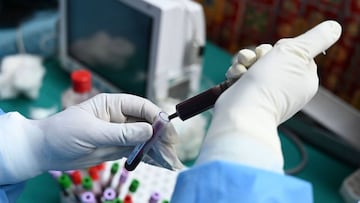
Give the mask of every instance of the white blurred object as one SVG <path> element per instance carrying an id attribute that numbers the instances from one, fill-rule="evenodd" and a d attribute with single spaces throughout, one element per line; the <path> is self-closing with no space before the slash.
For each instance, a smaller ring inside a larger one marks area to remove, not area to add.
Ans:
<path id="1" fill-rule="evenodd" d="M 179 140 L 177 144 L 176 143 L 176 148 L 178 156 L 181 161 L 194 160 L 198 156 L 200 149 L 202 143 L 206 132 L 205 130 L 206 126 L 206 120 L 203 115 L 199 114 L 199 115 L 193 117 L 185 122 L 179 119 L 173 119 L 172 122 L 179 135 Z"/>
<path id="2" fill-rule="evenodd" d="M 32 99 L 37 99 L 42 82 L 43 77 L 45 74 L 45 69 L 42 64 L 42 58 L 38 56 L 34 55 L 24 54 L 19 54 L 17 55 L 11 55 L 3 58 L 1 65 L 0 80 L 0 99 L 8 99 L 17 97 L 19 94 L 23 94 L 28 97 Z"/>
<path id="3" fill-rule="evenodd" d="M 30 110 L 30 118 L 35 119 L 43 119 L 48 117 L 54 114 L 59 110 L 57 106 L 53 106 L 48 108 L 35 107 L 31 107 Z"/>
<path id="4" fill-rule="evenodd" d="M 178 157 L 181 161 L 185 161 L 194 160 L 198 156 L 203 141 L 206 133 L 207 121 L 206 117 L 201 114 L 193 117 L 185 121 L 178 119 L 172 119 L 171 122 L 176 130 L 178 134 L 178 138 L 176 146 L 176 150 Z M 169 98 L 160 104 L 161 108 L 166 112 L 170 113 L 175 112 L 175 106 L 181 101 L 174 99 Z"/>
<path id="5" fill-rule="evenodd" d="M 136 48 L 134 44 L 130 41 L 122 37 L 112 36 L 105 32 L 101 30 L 86 38 L 82 39 L 75 42 L 73 46 L 71 46 L 72 51 L 77 54 L 77 57 L 83 61 L 88 61 L 89 66 L 96 66 L 104 68 L 112 69 L 116 70 L 117 68 L 121 69 L 125 68 L 127 61 L 136 53 Z"/>
<path id="6" fill-rule="evenodd" d="M 357 169 L 357 170 L 348 176 L 343 182 L 340 189 L 340 193 L 346 203 L 359 203 L 360 201 L 360 169 Z"/>

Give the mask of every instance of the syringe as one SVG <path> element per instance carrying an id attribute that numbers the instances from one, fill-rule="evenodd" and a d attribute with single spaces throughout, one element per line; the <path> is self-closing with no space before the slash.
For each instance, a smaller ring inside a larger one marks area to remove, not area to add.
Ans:
<path id="1" fill-rule="evenodd" d="M 221 83 L 207 90 L 180 103 L 176 105 L 176 112 L 170 115 L 169 118 L 170 120 L 177 117 L 184 121 L 185 120 L 201 113 L 213 107 L 216 101 L 221 94 L 229 87 L 234 83 L 234 80 L 226 80 Z"/>
<path id="2" fill-rule="evenodd" d="M 165 112 L 160 112 L 160 113 L 153 124 L 153 136 L 146 142 L 142 144 L 136 146 L 135 148 L 129 156 L 126 162 L 124 167 L 129 171 L 134 170 L 148 151 L 150 150 L 153 145 L 165 131 L 166 127 L 169 123 L 172 118 L 178 117 L 183 121 L 207 110 L 213 107 L 217 99 L 226 89 L 232 85 L 234 81 L 227 80 L 203 92 L 180 103 L 176 105 L 176 112 L 168 116 Z"/>

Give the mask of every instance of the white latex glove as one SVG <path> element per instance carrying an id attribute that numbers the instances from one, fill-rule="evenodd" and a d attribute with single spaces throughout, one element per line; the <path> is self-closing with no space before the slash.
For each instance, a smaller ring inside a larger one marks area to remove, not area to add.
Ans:
<path id="1" fill-rule="evenodd" d="M 151 123 L 161 110 L 149 101 L 140 97 L 124 94 L 99 94 L 91 99 L 75 106 L 70 107 L 63 111 L 43 120 L 30 120 L 25 118 L 18 113 L 10 113 L 0 116 L 0 185 L 14 183 L 24 180 L 49 170 L 67 170 L 84 168 L 95 165 L 105 161 L 118 159 L 129 155 L 135 145 L 142 143 L 151 137 L 152 131 Z M 151 158 L 160 163 L 166 163 L 174 168 L 183 167 L 177 158 L 174 146 L 176 134 L 170 126 L 169 133 L 158 142 L 152 153 L 158 156 Z M 136 120 L 148 122 L 132 122 Z"/>
<path id="2" fill-rule="evenodd" d="M 0 99 L 7 99 L 17 97 L 20 93 L 32 99 L 36 99 L 38 96 L 40 88 L 41 88 L 42 80 L 45 74 L 45 69 L 42 64 L 42 59 L 40 56 L 25 54 L 17 54 L 4 57 L 1 63 L 0 80 Z"/>
<path id="3" fill-rule="evenodd" d="M 255 52 L 249 49 L 243 49 L 238 52 L 233 63 L 228 69 L 225 75 L 228 80 L 238 80 L 243 74 L 247 72 L 247 68 L 250 68 L 253 63 L 255 63 L 255 61 L 263 56 L 267 53 L 272 49 L 272 45 L 268 44 L 262 44 L 255 48 Z"/>
<path id="4" fill-rule="evenodd" d="M 202 163 L 214 160 L 225 160 L 273 171 L 283 173 L 283 157 L 280 142 L 277 131 L 277 126 L 292 116 L 304 106 L 316 93 L 318 86 L 317 67 L 313 59 L 318 54 L 324 51 L 337 41 L 341 33 L 341 27 L 336 21 L 326 21 L 298 37 L 279 40 L 272 49 L 267 45 L 257 51 L 257 60 L 246 73 L 226 91 L 220 96 L 215 105 L 213 119 L 196 164 Z"/>

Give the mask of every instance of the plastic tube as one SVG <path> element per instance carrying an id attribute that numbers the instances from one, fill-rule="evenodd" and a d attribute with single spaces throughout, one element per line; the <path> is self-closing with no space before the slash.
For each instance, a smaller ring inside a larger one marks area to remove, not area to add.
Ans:
<path id="1" fill-rule="evenodd" d="M 152 126 L 153 130 L 153 134 L 151 138 L 149 140 L 142 144 L 136 146 L 135 148 L 129 156 L 125 163 L 125 169 L 129 171 L 133 171 L 137 166 L 143 158 L 148 151 L 150 150 L 153 145 L 165 131 L 167 125 L 169 124 L 170 120 L 168 114 L 164 112 L 160 112 L 155 120 L 155 121 Z"/>

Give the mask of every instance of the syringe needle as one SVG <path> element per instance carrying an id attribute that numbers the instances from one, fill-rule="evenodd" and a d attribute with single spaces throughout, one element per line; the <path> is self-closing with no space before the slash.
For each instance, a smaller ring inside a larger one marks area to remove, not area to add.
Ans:
<path id="1" fill-rule="evenodd" d="M 234 81 L 227 80 L 201 93 L 183 101 L 180 103 L 176 105 L 176 113 L 170 115 L 169 117 L 170 121 L 173 118 L 178 117 L 183 121 L 201 113 L 211 108 L 215 105 L 215 103 L 218 98 L 226 89 L 232 85 Z"/>
<path id="2" fill-rule="evenodd" d="M 177 117 L 178 116 L 177 112 L 176 112 L 172 114 L 168 117 L 169 119 L 170 120 Z"/>

